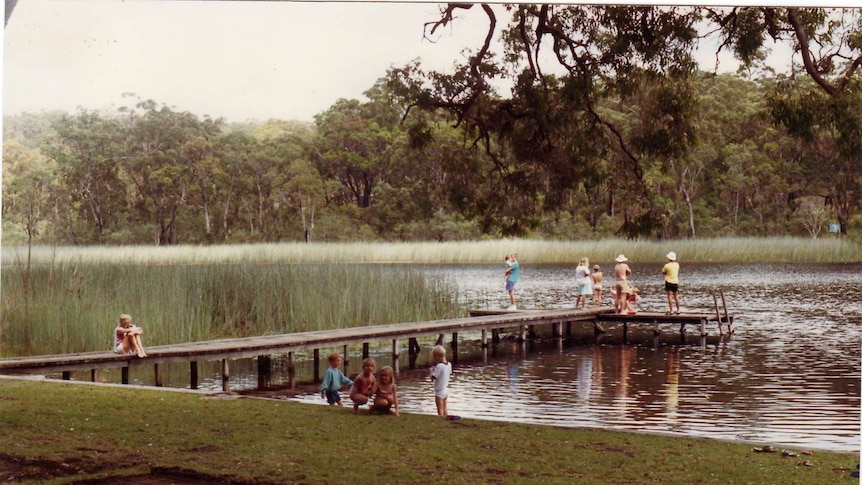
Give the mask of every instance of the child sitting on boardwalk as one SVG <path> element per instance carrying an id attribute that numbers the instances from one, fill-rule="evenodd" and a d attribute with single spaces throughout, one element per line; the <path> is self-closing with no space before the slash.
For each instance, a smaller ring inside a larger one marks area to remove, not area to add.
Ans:
<path id="1" fill-rule="evenodd" d="M 374 373 L 376 366 L 375 361 L 371 358 L 367 358 L 362 361 L 363 372 L 355 378 L 349 392 L 349 396 L 353 403 L 353 412 L 358 413 L 359 406 L 368 403 L 369 399 L 374 395 L 377 382 Z"/>
<path id="2" fill-rule="evenodd" d="M 388 413 L 394 410 L 395 416 L 400 416 L 398 404 L 397 391 L 397 387 L 395 383 L 395 376 L 393 368 L 389 366 L 385 366 L 381 370 L 378 377 L 378 381 L 374 399 L 370 412 L 375 412 Z"/>
<path id="3" fill-rule="evenodd" d="M 321 387 L 321 396 L 327 399 L 328 405 L 333 405 L 342 406 L 342 400 L 339 393 L 339 389 L 343 386 L 348 385 L 352 385 L 353 381 L 346 377 L 340 369 L 341 357 L 336 353 L 331 353 L 328 358 L 330 365 L 325 374 Z"/>
<path id="4" fill-rule="evenodd" d="M 147 357 L 141 341 L 142 328 L 132 324 L 132 317 L 126 313 L 119 316 L 119 324 L 115 330 L 115 337 L 113 351 L 119 354 L 129 354 L 134 353 L 140 358 Z"/>

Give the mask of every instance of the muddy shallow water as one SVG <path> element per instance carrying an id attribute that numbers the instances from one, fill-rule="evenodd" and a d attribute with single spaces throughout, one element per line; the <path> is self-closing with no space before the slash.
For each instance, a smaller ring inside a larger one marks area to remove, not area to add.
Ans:
<path id="1" fill-rule="evenodd" d="M 449 411 L 465 417 L 561 426 L 586 426 L 749 441 L 855 453 L 860 450 L 860 377 L 862 373 L 862 303 L 854 296 L 862 286 L 862 264 L 686 264 L 683 260 L 680 292 L 684 311 L 714 311 L 713 290 L 721 288 L 736 319 L 734 336 L 719 337 L 714 325 L 709 326 L 710 337 L 701 340 L 692 327 L 684 341 L 675 325 L 665 325 L 657 338 L 648 326 L 631 326 L 625 343 L 620 325 L 608 325 L 606 333 L 597 338 L 588 325 L 573 325 L 573 337 L 561 342 L 550 337 L 548 328 L 538 328 L 540 338 L 522 345 L 507 336 L 495 348 L 483 349 L 478 345 L 479 334 L 460 333 L 455 371 L 450 386 Z M 547 265 L 533 266 L 522 260 L 523 274 L 516 288 L 520 308 L 549 308 L 570 306 L 574 303 L 573 266 Z M 466 307 L 500 308 L 506 305 L 501 265 L 427 267 L 425 271 L 457 282 Z M 421 339 L 422 352 L 412 365 L 403 348 L 397 377 L 402 412 L 435 414 L 434 400 L 427 373 L 434 338 Z M 666 311 L 660 265 L 631 263 L 634 283 L 643 291 L 642 310 Z M 231 389 L 254 389 L 258 384 L 255 362 L 248 360 L 231 363 Z M 311 383 L 271 396 L 325 405 Z M 222 387 L 217 363 L 201 367 L 201 388 L 217 390 Z M 273 356 L 272 384 L 288 382 L 286 356 Z M 387 343 L 372 351 L 379 367 L 392 364 Z M 314 373 L 307 359 L 297 364 L 297 379 L 306 381 Z M 348 374 L 359 372 L 359 349 L 351 349 Z M 598 262 L 610 274 L 612 264 Z"/>

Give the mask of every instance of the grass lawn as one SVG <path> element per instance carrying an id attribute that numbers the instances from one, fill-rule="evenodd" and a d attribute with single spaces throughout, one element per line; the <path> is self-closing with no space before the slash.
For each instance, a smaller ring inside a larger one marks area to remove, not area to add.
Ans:
<path id="1" fill-rule="evenodd" d="M 390 484 L 476 483 L 739 484 L 803 484 L 856 483 L 850 476 L 859 461 L 859 455 L 794 449 L 798 456 L 783 456 L 780 449 L 772 453 L 754 452 L 751 444 L 602 430 L 535 426 L 466 419 L 454 422 L 427 415 L 378 416 L 355 415 L 348 409 L 280 401 L 177 391 L 50 381 L 0 379 L 0 481 L 22 483 L 256 483 L 367 483 Z"/>

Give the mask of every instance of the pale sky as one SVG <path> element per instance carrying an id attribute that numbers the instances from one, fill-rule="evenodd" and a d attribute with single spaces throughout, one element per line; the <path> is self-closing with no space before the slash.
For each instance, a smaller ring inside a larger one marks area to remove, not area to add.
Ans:
<path id="1" fill-rule="evenodd" d="M 20 0 L 4 32 L 2 101 L 4 114 L 61 110 L 73 113 L 80 107 L 92 110 L 109 110 L 134 103 L 121 95 L 128 92 L 200 116 L 222 117 L 230 121 L 281 119 L 310 121 L 340 98 L 364 99 L 361 94 L 389 69 L 420 57 L 425 67 L 446 71 L 459 58 L 464 47 L 477 48 L 485 37 L 486 21 L 478 6 L 463 14 L 456 26 L 437 33 L 435 44 L 423 39 L 423 23 L 437 19 L 438 3 L 169 1 L 135 0 Z M 711 70 L 714 60 L 711 53 L 704 53 L 704 68 Z M 736 64 L 725 58 L 719 71 L 735 70 Z M 508 17 L 498 14 L 498 28 Z"/>

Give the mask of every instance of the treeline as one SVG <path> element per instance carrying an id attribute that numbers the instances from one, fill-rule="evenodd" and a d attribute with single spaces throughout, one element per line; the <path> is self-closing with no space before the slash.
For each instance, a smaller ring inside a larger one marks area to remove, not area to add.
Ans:
<path id="1" fill-rule="evenodd" d="M 553 164 L 527 163 L 542 144 L 486 148 L 473 128 L 460 124 L 442 109 L 408 110 L 385 77 L 366 92 L 367 101 L 341 99 L 310 123 L 276 120 L 258 123 L 230 123 L 176 111 L 149 99 L 108 113 L 83 109 L 75 113 L 26 114 L 4 118 L 3 173 L 3 243 L 110 244 L 161 244 L 277 241 L 402 240 L 457 240 L 507 236 L 554 238 L 648 237 L 661 238 L 769 235 L 823 235 L 836 219 L 833 200 L 835 177 L 826 175 L 824 156 L 774 122 L 766 96 L 773 90 L 768 81 L 754 82 L 736 74 L 694 76 L 692 102 L 696 106 L 695 143 L 680 156 L 646 161 L 633 169 L 623 153 L 598 149 L 589 138 L 566 139 L 567 119 L 557 119 L 554 137 L 567 143 Z M 642 96 L 627 100 L 605 98 L 598 107 L 604 118 L 627 130 L 637 130 L 646 104 L 658 101 Z M 651 218 L 643 218 L 647 201 Z M 850 182 L 858 185 L 858 172 Z"/>

